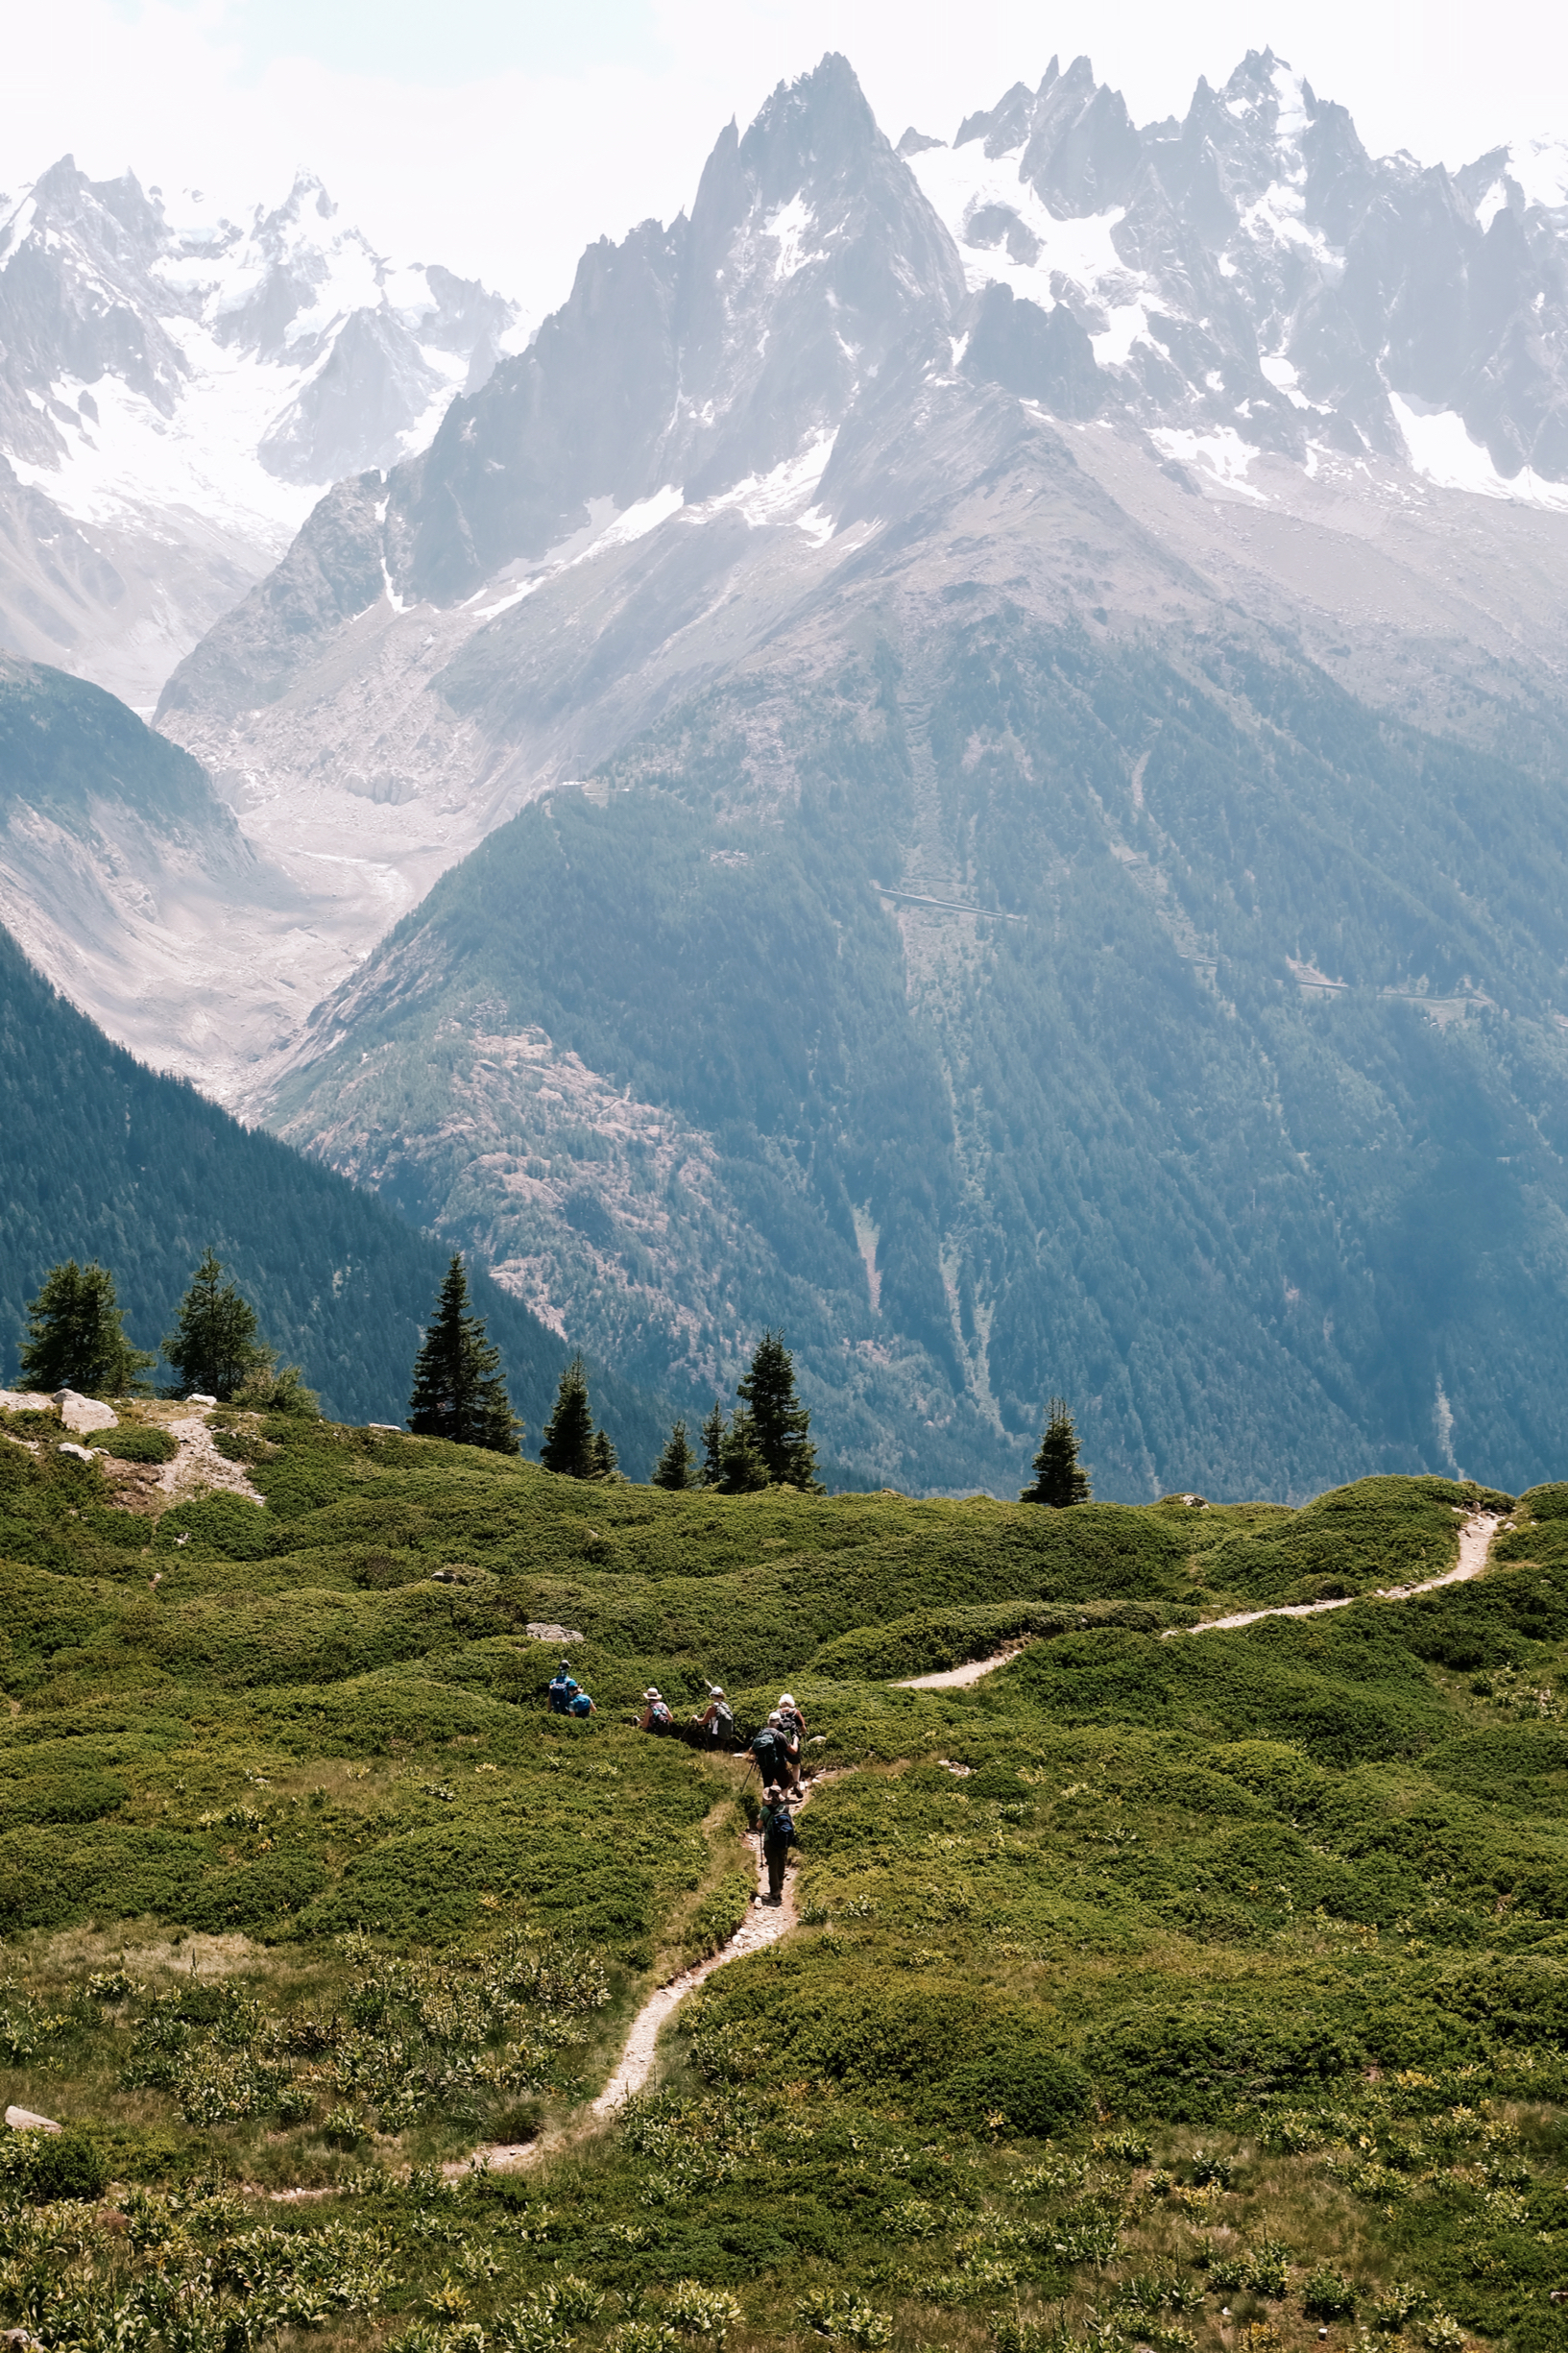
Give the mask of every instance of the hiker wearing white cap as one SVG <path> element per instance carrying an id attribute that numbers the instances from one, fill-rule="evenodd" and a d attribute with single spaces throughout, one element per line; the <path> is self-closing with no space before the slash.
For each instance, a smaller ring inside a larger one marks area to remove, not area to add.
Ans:
<path id="1" fill-rule="evenodd" d="M 711 1742 L 716 1744 L 728 1741 L 734 1733 L 734 1718 L 722 1686 L 710 1686 L 707 1708 L 697 1721 Z"/>

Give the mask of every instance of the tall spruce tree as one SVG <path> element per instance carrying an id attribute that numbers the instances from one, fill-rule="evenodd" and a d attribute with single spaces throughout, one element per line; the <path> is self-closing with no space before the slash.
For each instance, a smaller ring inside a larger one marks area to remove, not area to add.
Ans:
<path id="1" fill-rule="evenodd" d="M 1078 1459 L 1078 1446 L 1073 1415 L 1065 1399 L 1053 1395 L 1048 1402 L 1046 1424 L 1041 1445 L 1031 1465 L 1036 1476 L 1032 1485 L 1022 1492 L 1020 1500 L 1055 1508 L 1065 1508 L 1092 1500 L 1091 1479 Z"/>
<path id="2" fill-rule="evenodd" d="M 679 1418 L 674 1424 L 652 1475 L 652 1484 L 670 1492 L 685 1492 L 700 1484 L 697 1460 L 689 1443 L 686 1421 Z"/>
<path id="3" fill-rule="evenodd" d="M 488 1341 L 485 1320 L 470 1313 L 468 1287 L 461 1254 L 453 1254 L 415 1364 L 407 1426 L 416 1434 L 438 1437 L 509 1455 L 519 1454 L 521 1424 L 511 1409 L 497 1346 Z"/>
<path id="4" fill-rule="evenodd" d="M 209 1246 L 205 1253 L 181 1302 L 175 1330 L 164 1338 L 161 1351 L 179 1375 L 181 1388 L 229 1401 L 247 1382 L 271 1369 L 275 1352 L 259 1341 L 256 1314 L 231 1282 L 223 1281 L 223 1265 Z"/>
<path id="5" fill-rule="evenodd" d="M 595 1476 L 595 1437 L 584 1361 L 580 1355 L 574 1356 L 561 1373 L 554 1408 L 544 1429 L 539 1457 L 545 1468 L 555 1473 L 586 1480 Z"/>
<path id="6" fill-rule="evenodd" d="M 808 1438 L 810 1412 L 800 1403 L 796 1391 L 792 1357 L 780 1332 L 765 1331 L 736 1390 L 749 1420 L 751 1444 L 764 1465 L 769 1482 L 791 1485 L 804 1492 L 821 1492 L 815 1476 L 815 1450 Z"/>
<path id="7" fill-rule="evenodd" d="M 712 1411 L 701 1423 L 699 1432 L 704 1450 L 699 1483 L 705 1487 L 718 1487 L 722 1473 L 722 1451 L 726 1429 L 726 1418 L 720 1401 L 716 1396 Z"/>
<path id="8" fill-rule="evenodd" d="M 19 1352 L 24 1389 L 47 1392 L 67 1388 L 99 1397 L 129 1395 L 147 1386 L 143 1376 L 156 1361 L 154 1353 L 135 1348 L 125 1336 L 112 1274 L 93 1261 L 82 1267 L 73 1259 L 51 1266 L 35 1298 L 28 1303 L 28 1333 Z"/>

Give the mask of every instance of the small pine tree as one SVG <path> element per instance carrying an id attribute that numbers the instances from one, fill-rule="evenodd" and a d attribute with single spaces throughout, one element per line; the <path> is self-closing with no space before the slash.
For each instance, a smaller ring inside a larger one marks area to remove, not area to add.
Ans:
<path id="1" fill-rule="evenodd" d="M 511 1409 L 497 1347 L 488 1340 L 484 1319 L 471 1314 L 462 1255 L 453 1253 L 440 1292 L 434 1317 L 425 1331 L 414 1369 L 407 1426 L 416 1434 L 432 1436 L 510 1455 L 519 1454 L 521 1424 Z"/>
<path id="2" fill-rule="evenodd" d="M 1089 1475 L 1080 1464 L 1073 1417 L 1065 1399 L 1053 1395 L 1048 1402 L 1046 1425 L 1040 1448 L 1033 1460 L 1034 1483 L 1022 1492 L 1020 1500 L 1055 1508 L 1065 1508 L 1093 1499 Z"/>
<path id="3" fill-rule="evenodd" d="M 757 1443 L 755 1431 L 749 1414 L 740 1409 L 733 1418 L 723 1435 L 719 1446 L 719 1473 L 716 1483 L 721 1492 L 731 1494 L 758 1492 L 769 1484 L 768 1467 Z"/>
<path id="4" fill-rule="evenodd" d="M 721 1403 L 716 1397 L 712 1411 L 700 1426 L 699 1433 L 705 1453 L 699 1482 L 705 1487 L 718 1487 L 722 1474 L 722 1452 L 726 1430 L 726 1419 Z"/>
<path id="5" fill-rule="evenodd" d="M 222 1281 L 223 1264 L 208 1247 L 181 1303 L 175 1330 L 163 1339 L 162 1352 L 176 1371 L 182 1389 L 214 1395 L 228 1402 L 248 1380 L 270 1371 L 275 1352 L 259 1341 L 256 1314 L 231 1282 Z"/>
<path id="6" fill-rule="evenodd" d="M 652 1483 L 669 1492 L 684 1492 L 700 1484 L 697 1461 L 689 1444 L 685 1419 L 677 1419 L 653 1473 Z"/>
<path id="7" fill-rule="evenodd" d="M 305 1419 L 320 1419 L 320 1395 L 304 1384 L 302 1369 L 297 1364 L 275 1368 L 270 1365 L 250 1375 L 235 1395 L 234 1402 L 253 1410 Z"/>
<path id="8" fill-rule="evenodd" d="M 618 1478 L 618 1457 L 615 1446 L 607 1432 L 601 1427 L 594 1432 L 591 1452 L 592 1467 L 590 1475 L 596 1480 L 607 1481 Z"/>
<path id="9" fill-rule="evenodd" d="M 737 1385 L 737 1395 L 747 1411 L 753 1444 L 764 1464 L 770 1482 L 789 1485 L 806 1492 L 820 1492 L 815 1476 L 815 1450 L 808 1438 L 809 1413 L 800 1402 L 796 1393 L 792 1356 L 779 1332 L 765 1331 L 755 1351 L 748 1371 Z"/>
<path id="10" fill-rule="evenodd" d="M 595 1438 L 584 1361 L 576 1355 L 562 1371 L 553 1412 L 545 1425 L 539 1457 L 545 1468 L 558 1474 L 585 1480 L 593 1477 Z"/>
<path id="11" fill-rule="evenodd" d="M 157 1360 L 153 1353 L 134 1348 L 124 1334 L 112 1274 L 93 1261 L 83 1268 L 74 1259 L 52 1266 L 28 1308 L 28 1334 L 20 1349 L 23 1388 L 46 1392 L 66 1388 L 96 1396 L 118 1396 L 147 1388 L 143 1375 Z"/>

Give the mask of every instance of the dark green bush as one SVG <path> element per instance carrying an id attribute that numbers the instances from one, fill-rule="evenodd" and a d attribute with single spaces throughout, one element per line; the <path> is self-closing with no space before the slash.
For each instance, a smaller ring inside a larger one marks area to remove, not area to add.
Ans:
<path id="1" fill-rule="evenodd" d="M 31 2130 L 7 2132 L 0 2142 L 0 2175 L 30 2202 L 43 2204 L 68 2200 L 89 2201 L 101 2197 L 109 2178 L 105 2159 L 90 2138 L 77 2129 L 67 2129 L 58 2133 Z"/>
<path id="2" fill-rule="evenodd" d="M 99 1450 L 116 1459 L 135 1464 L 161 1465 L 174 1460 L 178 1452 L 178 1443 L 169 1431 L 157 1426 L 128 1423 L 94 1435 L 90 1443 Z"/>
<path id="3" fill-rule="evenodd" d="M 1012 2133 L 1046 2139 L 1075 2124 L 1091 2110 L 1093 2093 L 1084 2070 L 1058 2054 L 1023 2043 L 955 2070 L 931 2088 L 926 2103 L 928 2112 L 972 2131 L 981 2131 L 999 2115 Z"/>
<path id="4" fill-rule="evenodd" d="M 252 1465 L 268 1458 L 272 1450 L 262 1439 L 248 1432 L 217 1426 L 211 1432 L 213 1446 L 226 1459 L 240 1465 Z"/>

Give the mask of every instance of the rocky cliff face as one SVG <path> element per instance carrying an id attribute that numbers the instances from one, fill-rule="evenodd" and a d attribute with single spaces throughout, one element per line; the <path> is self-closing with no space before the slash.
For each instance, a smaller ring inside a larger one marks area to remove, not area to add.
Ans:
<path id="1" fill-rule="evenodd" d="M 325 488 L 344 473 L 390 463 L 427 441 L 452 394 L 484 381 L 515 317 L 505 302 L 438 267 L 397 268 L 341 222 L 320 182 L 302 175 L 281 206 L 257 209 L 249 226 L 204 218 L 200 200 L 183 198 L 176 217 L 132 176 L 94 184 L 63 158 L 0 221 L 0 507 L 9 524 L 0 552 L 0 640 L 21 653 L 58 660 L 150 706 L 170 667 L 279 555 Z"/>
<path id="2" fill-rule="evenodd" d="M 1563 272 L 1568 218 L 1568 150 L 1497 150 L 1457 174 L 1366 154 L 1344 109 L 1318 100 L 1308 82 L 1267 52 L 1250 54 L 1218 93 L 1200 81 L 1187 118 L 1135 131 L 1117 94 L 1095 85 L 1087 59 L 964 122 L 952 148 L 923 137 L 908 146 L 910 167 L 958 242 L 971 289 L 1003 288 L 1050 316 L 1065 310 L 1090 340 L 1103 408 L 1138 419 L 1169 454 L 1244 469 L 1249 452 L 1275 451 L 1310 466 L 1375 453 L 1432 473 L 1460 467 L 1474 487 L 1568 479 L 1568 327 Z"/>

